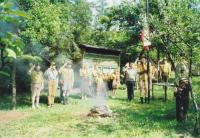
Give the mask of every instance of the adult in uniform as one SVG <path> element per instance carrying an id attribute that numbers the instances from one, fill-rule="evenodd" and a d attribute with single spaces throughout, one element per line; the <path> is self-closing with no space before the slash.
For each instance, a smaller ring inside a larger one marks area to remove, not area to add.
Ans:
<path id="1" fill-rule="evenodd" d="M 176 98 L 176 115 L 177 121 L 183 121 L 187 119 L 187 114 L 189 106 L 189 93 L 191 89 L 191 86 L 188 77 L 188 69 L 186 63 L 182 62 L 182 63 L 177 64 L 176 69 L 176 78 L 174 91 L 174 95 Z"/>
<path id="2" fill-rule="evenodd" d="M 162 80 L 164 83 L 167 83 L 169 79 L 171 72 L 171 67 L 170 62 L 169 64 L 166 57 L 164 57 L 162 63 L 161 65 L 160 63 L 160 68 Z"/>
<path id="3" fill-rule="evenodd" d="M 62 105 L 64 102 L 64 100 L 62 87 L 63 85 L 61 79 L 62 74 L 60 73 L 62 72 L 64 68 L 66 68 L 68 61 L 67 63 L 67 59 L 63 64 L 58 71 L 59 75 L 59 84 L 60 94 L 60 98 Z"/>
<path id="4" fill-rule="evenodd" d="M 137 71 L 139 75 L 139 82 L 140 96 L 141 104 L 145 103 L 144 102 L 144 100 L 146 104 L 148 97 L 148 76 L 147 69 L 146 60 L 147 59 L 143 58 L 141 60 L 137 62 Z"/>
<path id="5" fill-rule="evenodd" d="M 58 70 L 57 72 L 55 62 L 52 62 L 50 66 L 45 73 L 45 77 L 47 78 L 48 82 L 48 107 L 52 107 L 54 104 L 54 98 L 55 98 L 58 85 Z"/>
<path id="6" fill-rule="evenodd" d="M 69 101 L 68 96 L 69 98 L 69 93 L 72 91 L 74 82 L 74 72 L 71 65 L 73 63 L 69 62 L 68 62 L 66 66 L 61 70 L 60 71 L 60 82 L 62 87 L 61 87 L 63 92 L 63 96 L 62 94 L 63 100 L 63 104 L 65 104 L 63 105 L 68 104 L 68 99 Z"/>
<path id="7" fill-rule="evenodd" d="M 38 64 L 37 66 L 33 65 L 29 71 L 28 72 L 28 73 L 31 77 L 31 84 L 32 100 L 32 108 L 35 109 L 35 107 L 38 108 L 40 108 L 39 103 L 40 93 L 44 87 L 44 83 L 43 74 L 41 70 L 40 71 L 40 67 Z"/>

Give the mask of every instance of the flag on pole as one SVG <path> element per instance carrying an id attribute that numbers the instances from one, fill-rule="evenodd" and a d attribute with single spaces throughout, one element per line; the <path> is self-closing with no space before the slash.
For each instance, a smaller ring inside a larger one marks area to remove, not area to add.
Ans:
<path id="1" fill-rule="evenodd" d="M 150 40 L 149 31 L 149 26 L 148 26 L 146 14 L 145 13 L 144 24 L 141 36 L 141 38 L 143 42 L 143 47 L 145 51 L 149 51 L 149 48 L 151 44 Z"/>

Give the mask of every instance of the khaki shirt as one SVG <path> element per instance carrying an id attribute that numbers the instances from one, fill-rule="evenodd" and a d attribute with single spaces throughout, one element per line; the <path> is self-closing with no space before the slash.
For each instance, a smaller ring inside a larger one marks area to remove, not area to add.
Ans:
<path id="1" fill-rule="evenodd" d="M 160 67 L 161 73 L 169 77 L 171 73 L 171 65 L 168 63 L 164 63 L 166 64 L 161 64 Z"/>
<path id="2" fill-rule="evenodd" d="M 143 80 L 147 81 L 148 77 L 147 70 L 147 66 L 145 65 L 138 64 L 137 69 L 139 76 L 139 80 Z"/>
<path id="3" fill-rule="evenodd" d="M 34 84 L 39 84 L 43 83 L 43 75 L 41 71 L 37 72 L 38 71 L 32 71 L 31 76 L 31 83 Z"/>
<path id="4" fill-rule="evenodd" d="M 88 77 L 88 79 L 90 75 L 87 69 L 82 69 L 81 67 L 80 72 L 80 76 L 83 77 Z"/>
<path id="5" fill-rule="evenodd" d="M 62 85 L 63 90 L 69 90 L 73 88 L 74 80 L 74 73 L 73 69 L 68 69 L 64 68 L 66 69 L 62 69 L 60 76 L 60 80 Z"/>

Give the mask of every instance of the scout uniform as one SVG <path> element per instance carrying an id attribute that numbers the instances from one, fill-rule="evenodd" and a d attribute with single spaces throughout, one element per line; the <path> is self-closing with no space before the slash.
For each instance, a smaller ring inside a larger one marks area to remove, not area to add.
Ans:
<path id="1" fill-rule="evenodd" d="M 95 65 L 95 67 L 93 71 L 92 72 L 92 85 L 94 94 L 97 94 L 97 92 L 99 88 L 97 88 L 98 86 L 97 87 L 98 83 L 97 82 L 100 76 L 100 72 L 97 65 Z"/>
<path id="2" fill-rule="evenodd" d="M 64 103 L 62 104 L 67 104 L 68 102 L 68 98 L 69 94 L 73 88 L 74 80 L 74 72 L 72 68 L 71 67 L 71 63 L 67 63 L 69 64 L 64 68 L 62 69 L 60 75 L 61 73 L 60 77 L 61 75 L 60 80 L 61 84 L 62 88 L 61 86 L 63 93 L 63 101 Z"/>
<path id="3" fill-rule="evenodd" d="M 56 69 L 55 64 L 56 63 L 52 62 L 50 68 L 48 68 L 48 69 L 45 73 L 46 78 L 47 76 L 48 84 L 48 106 L 51 107 L 54 103 L 54 99 L 56 95 L 56 91 L 58 86 L 58 71 Z"/>
<path id="4" fill-rule="evenodd" d="M 179 63 L 176 67 L 176 80 L 175 84 L 174 95 L 176 98 L 176 115 L 177 121 L 183 121 L 187 119 L 187 113 L 189 106 L 189 91 L 191 90 L 191 86 L 188 79 L 188 70 L 186 64 L 182 63 Z"/>
<path id="5" fill-rule="evenodd" d="M 35 109 L 35 105 L 38 109 L 39 107 L 39 103 L 40 93 L 43 88 L 44 84 L 43 74 L 40 70 L 36 70 L 36 69 L 32 71 L 32 70 L 33 69 L 29 70 L 29 75 L 31 75 L 31 84 L 32 100 L 32 108 Z"/>
<path id="6" fill-rule="evenodd" d="M 99 96 L 102 97 L 102 96 L 105 97 L 107 93 L 106 92 L 106 86 L 103 79 L 103 75 L 99 72 L 97 73 L 96 82 L 96 96 L 99 97 Z"/>
<path id="7" fill-rule="evenodd" d="M 148 92 L 147 93 L 148 87 L 148 81 L 147 66 L 141 61 L 139 61 L 137 62 L 141 64 L 138 64 L 137 69 L 137 71 L 139 75 L 139 81 L 140 95 L 141 103 L 143 103 L 143 99 L 145 99 L 145 102 L 147 102 Z"/>
<path id="8" fill-rule="evenodd" d="M 88 94 L 90 91 L 89 87 L 90 85 L 90 75 L 88 70 L 84 65 L 84 67 L 80 69 L 81 84 L 81 89 L 82 99 L 86 99 L 87 92 Z"/>
<path id="9" fill-rule="evenodd" d="M 112 75 L 111 77 L 112 81 L 112 97 L 115 98 L 117 88 L 119 87 L 120 81 L 120 76 L 118 72 L 116 70 Z"/>
<path id="10" fill-rule="evenodd" d="M 155 66 L 151 66 L 151 72 L 152 80 L 156 81 L 158 78 L 158 72 L 156 67 Z"/>
<path id="11" fill-rule="evenodd" d="M 160 66 L 160 68 L 162 79 L 165 83 L 168 82 L 169 76 L 170 78 L 171 70 L 171 66 L 167 61 L 166 56 L 163 60 L 163 62 Z"/>

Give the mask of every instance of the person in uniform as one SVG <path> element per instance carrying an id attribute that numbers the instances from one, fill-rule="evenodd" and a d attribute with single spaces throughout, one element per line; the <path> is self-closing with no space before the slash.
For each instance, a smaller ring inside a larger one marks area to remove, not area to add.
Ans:
<path id="1" fill-rule="evenodd" d="M 123 69 L 123 70 L 125 73 L 125 80 L 127 87 L 127 91 L 128 101 L 132 101 L 130 100 L 134 99 L 134 88 L 137 75 L 137 73 L 134 63 L 129 62 L 131 63 L 127 63 Z"/>
<path id="2" fill-rule="evenodd" d="M 164 83 L 167 83 L 169 79 L 171 72 L 171 67 L 170 62 L 169 64 L 166 57 L 164 57 L 162 63 L 160 64 L 160 68 L 162 80 Z"/>
<path id="3" fill-rule="evenodd" d="M 48 81 L 48 107 L 52 107 L 54 104 L 54 98 L 55 98 L 58 85 L 58 70 L 57 72 L 55 62 L 52 62 L 50 66 L 45 73 L 45 75 Z"/>
<path id="4" fill-rule="evenodd" d="M 140 96 L 141 104 L 145 103 L 144 102 L 144 99 L 146 104 L 148 97 L 148 78 L 147 69 L 146 60 L 147 59 L 143 58 L 137 62 L 137 71 L 139 75 L 139 82 Z"/>
<path id="5" fill-rule="evenodd" d="M 60 71 L 60 82 L 62 87 L 61 87 L 63 92 L 63 96 L 62 94 L 63 99 L 63 103 L 64 105 L 68 104 L 69 101 L 68 96 L 69 98 L 69 93 L 72 91 L 74 83 L 74 72 L 72 68 L 72 63 L 70 62 L 68 62 L 66 66 L 61 70 Z"/>
<path id="6" fill-rule="evenodd" d="M 151 71 L 152 81 L 158 81 L 158 71 L 155 65 L 152 65 L 151 67 Z"/>
<path id="7" fill-rule="evenodd" d="M 188 77 L 188 69 L 185 62 L 184 64 L 183 62 L 178 64 L 177 63 L 176 70 L 176 78 L 174 91 L 174 95 L 176 98 L 176 117 L 177 121 L 183 121 L 187 119 L 187 114 L 189 106 L 189 93 L 191 89 L 191 86 Z"/>
<path id="8" fill-rule="evenodd" d="M 106 73 L 107 86 L 108 90 L 112 90 L 112 82 L 113 80 L 111 78 L 112 73 Z"/>
<path id="9" fill-rule="evenodd" d="M 43 74 L 41 70 L 40 71 L 40 66 L 38 65 L 34 66 L 36 65 L 33 65 L 28 72 L 28 73 L 31 77 L 31 84 L 32 100 L 32 108 L 35 109 L 35 107 L 38 108 L 40 108 L 39 103 L 40 93 L 44 87 L 44 83 Z"/>
<path id="10" fill-rule="evenodd" d="M 79 74 L 80 72 L 81 82 L 81 96 L 82 100 L 85 99 L 86 99 L 88 93 L 89 95 L 90 91 L 90 88 L 89 90 L 90 82 L 90 76 L 88 68 L 86 65 L 82 65 L 84 66 L 80 69 Z"/>
<path id="11" fill-rule="evenodd" d="M 115 69 L 112 75 L 111 74 L 112 84 L 112 98 L 115 98 L 116 94 L 116 92 L 120 84 L 120 75 L 118 71 L 116 70 Z"/>
<path id="12" fill-rule="evenodd" d="M 98 85 L 97 87 L 98 83 L 97 84 L 98 81 L 101 77 L 100 78 L 101 74 L 102 73 L 100 73 L 98 65 L 96 64 L 94 67 L 93 71 L 92 72 L 92 80 L 91 84 L 92 82 L 93 93 L 95 96 L 98 92 L 98 87 L 97 89 Z"/>
<path id="13" fill-rule="evenodd" d="M 67 65 L 68 61 L 66 59 L 63 64 L 58 71 L 59 75 L 59 84 L 58 82 L 60 91 L 60 96 L 61 104 L 65 103 L 64 102 L 63 92 L 62 88 L 63 84 L 61 80 L 62 74 L 60 73 L 64 70 L 63 69 L 67 67 Z"/>

